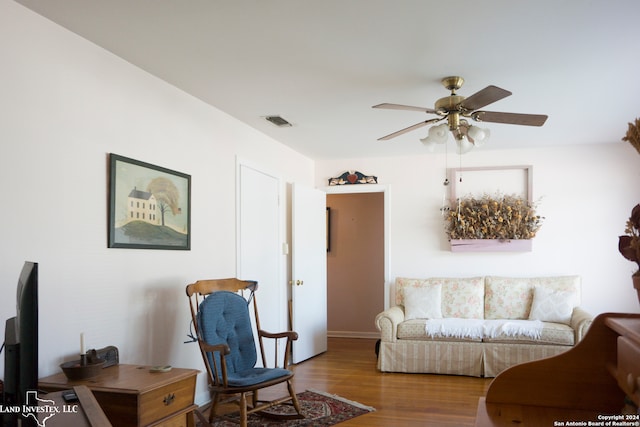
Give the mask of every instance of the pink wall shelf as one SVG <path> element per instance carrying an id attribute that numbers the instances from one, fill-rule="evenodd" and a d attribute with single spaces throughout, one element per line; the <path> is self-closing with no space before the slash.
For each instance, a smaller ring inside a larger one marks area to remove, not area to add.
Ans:
<path id="1" fill-rule="evenodd" d="M 515 239 L 509 240 L 487 239 L 455 239 L 450 241 L 452 252 L 530 252 L 532 249 L 532 239 Z"/>

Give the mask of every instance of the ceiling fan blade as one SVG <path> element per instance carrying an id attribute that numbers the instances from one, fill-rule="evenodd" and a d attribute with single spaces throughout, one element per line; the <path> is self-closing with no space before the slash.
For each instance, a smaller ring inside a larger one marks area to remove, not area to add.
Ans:
<path id="1" fill-rule="evenodd" d="M 491 85 L 462 100 L 461 107 L 468 111 L 473 111 L 495 102 L 511 95 L 511 92 L 500 88 L 496 86 Z"/>
<path id="2" fill-rule="evenodd" d="M 427 113 L 436 114 L 436 111 L 432 109 L 421 107 L 410 106 L 397 104 L 385 103 L 372 106 L 372 108 L 389 109 L 400 110 L 404 110 L 419 111 Z"/>
<path id="3" fill-rule="evenodd" d="M 388 140 L 396 137 L 408 132 L 418 129 L 427 125 L 431 123 L 434 123 L 443 119 L 444 118 L 435 118 L 437 119 L 432 119 L 424 121 L 400 130 L 380 138 L 377 140 Z"/>
<path id="4" fill-rule="evenodd" d="M 472 114 L 473 119 L 480 122 L 488 122 L 509 124 L 533 126 L 542 126 L 546 121 L 548 117 L 547 115 L 523 114 L 515 113 L 495 112 L 485 111 L 478 111 Z"/>

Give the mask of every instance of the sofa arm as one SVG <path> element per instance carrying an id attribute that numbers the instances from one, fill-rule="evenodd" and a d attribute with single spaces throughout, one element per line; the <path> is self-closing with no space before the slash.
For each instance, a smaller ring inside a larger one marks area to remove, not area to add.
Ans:
<path id="1" fill-rule="evenodd" d="M 580 307 L 575 307 L 571 317 L 570 326 L 574 329 L 575 333 L 575 343 L 577 344 L 583 338 L 587 332 L 593 320 L 593 316 L 589 313 Z"/>
<path id="2" fill-rule="evenodd" d="M 394 306 L 377 315 L 375 321 L 377 327 L 381 332 L 381 340 L 387 342 L 392 342 L 397 340 L 397 332 L 398 324 L 404 321 L 405 316 L 403 306 Z"/>

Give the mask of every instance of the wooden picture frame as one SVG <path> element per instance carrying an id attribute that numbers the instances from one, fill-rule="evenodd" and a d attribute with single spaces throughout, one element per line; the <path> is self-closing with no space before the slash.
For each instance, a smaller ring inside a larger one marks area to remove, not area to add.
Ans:
<path id="1" fill-rule="evenodd" d="M 480 167 L 454 168 L 449 169 L 450 195 L 450 200 L 452 207 L 461 199 L 469 196 L 480 197 L 486 194 L 492 196 L 496 194 L 519 196 L 531 203 L 533 202 L 533 167 L 529 165 L 516 165 L 514 166 Z M 510 239 L 506 240 L 486 239 L 453 239 L 449 241 L 452 252 L 530 252 L 532 248 L 532 239 Z"/>
<path id="2" fill-rule="evenodd" d="M 475 196 L 480 196 L 483 194 L 489 194 L 493 195 L 497 192 L 504 194 L 514 194 L 522 197 L 530 202 L 533 202 L 532 194 L 533 180 L 533 166 L 529 165 L 513 165 L 513 166 L 479 167 L 453 168 L 449 169 L 450 178 L 450 200 L 453 204 L 458 198 L 467 196 L 470 192 Z"/>
<path id="3" fill-rule="evenodd" d="M 191 232 L 190 228 L 191 202 L 190 198 L 191 186 L 191 179 L 190 175 L 115 154 L 109 154 L 109 205 L 108 248 L 115 248 L 186 250 L 190 250 Z"/>

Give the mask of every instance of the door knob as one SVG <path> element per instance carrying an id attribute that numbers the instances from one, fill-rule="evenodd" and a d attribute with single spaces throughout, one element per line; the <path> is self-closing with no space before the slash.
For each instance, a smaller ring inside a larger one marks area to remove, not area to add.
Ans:
<path id="1" fill-rule="evenodd" d="M 303 280 L 296 280 L 296 285 L 299 286 L 303 285 L 304 284 Z"/>

